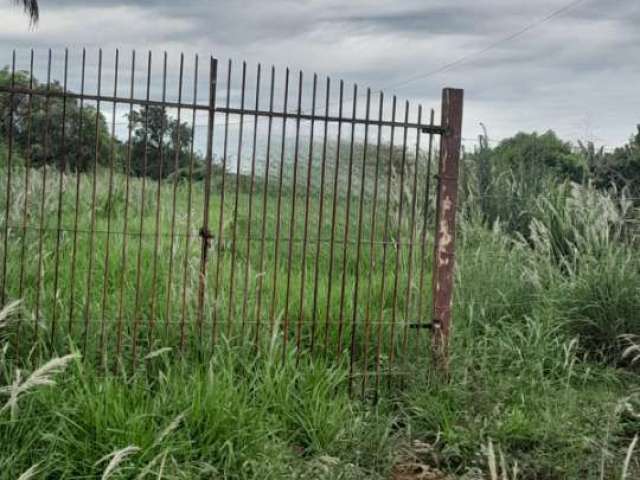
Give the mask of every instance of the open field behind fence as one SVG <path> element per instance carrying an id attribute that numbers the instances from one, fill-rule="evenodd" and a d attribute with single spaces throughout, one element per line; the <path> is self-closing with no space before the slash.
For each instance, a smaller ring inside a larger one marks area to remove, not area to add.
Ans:
<path id="1" fill-rule="evenodd" d="M 121 363 L 135 367 L 142 357 L 163 348 L 198 355 L 210 353 L 220 342 L 251 344 L 257 349 L 281 338 L 283 359 L 294 346 L 298 356 L 313 352 L 349 365 L 350 374 L 364 379 L 406 373 L 408 368 L 425 368 L 428 358 L 437 196 L 456 175 L 443 169 L 439 183 L 431 180 L 439 169 L 436 152 L 439 135 L 459 132 L 434 125 L 434 113 L 403 103 L 351 87 L 287 72 L 277 82 L 274 68 L 266 76 L 258 65 L 252 92 L 247 89 L 248 65 L 225 64 L 226 81 L 211 58 L 208 80 L 200 86 L 197 59 L 194 65 L 192 103 L 183 102 L 184 58 L 172 85 L 167 86 L 167 56 L 163 60 L 160 100 L 152 100 L 152 56 L 146 57 L 146 89 L 135 94 L 135 54 L 128 70 L 122 67 L 117 53 L 110 83 L 103 79 L 103 57 L 99 52 L 95 82 L 90 82 L 84 52 L 79 69 L 79 93 L 69 87 L 69 55 L 65 52 L 61 80 L 52 80 L 52 54 L 47 58 L 46 81 L 35 79 L 32 54 L 25 72 L 16 67 L 15 57 L 2 96 L 6 144 L 2 167 L 2 301 L 21 298 L 32 315 L 14 335 L 17 356 L 40 344 L 62 353 L 71 345 L 107 369 Z M 444 311 L 450 310 L 450 287 L 443 287 Z M 129 76 L 128 97 L 118 82 Z M 210 101 L 198 103 L 198 85 Z M 119 115 L 126 120 L 127 128 L 118 134 Z M 176 100 L 167 100 L 167 89 L 178 91 Z M 455 211 L 449 197 L 443 210 Z M 87 93 L 88 83 L 95 83 L 95 93 Z"/>

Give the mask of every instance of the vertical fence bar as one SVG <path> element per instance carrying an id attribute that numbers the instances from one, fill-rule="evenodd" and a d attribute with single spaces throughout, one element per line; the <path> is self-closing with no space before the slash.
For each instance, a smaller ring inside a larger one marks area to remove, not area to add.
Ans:
<path id="1" fill-rule="evenodd" d="M 197 308 L 197 322 L 198 336 L 200 343 L 202 340 L 202 334 L 204 310 L 204 298 L 206 287 L 206 279 L 208 260 L 208 252 L 211 245 L 211 234 L 209 230 L 209 219 L 211 184 L 211 176 L 213 157 L 213 146 L 215 122 L 215 112 L 217 85 L 217 74 L 218 64 L 217 60 L 210 56 L 209 77 L 209 93 L 207 131 L 207 143 L 205 161 L 205 174 L 203 215 L 202 226 L 200 231 L 201 241 L 201 257 L 199 275 L 198 297 Z M 197 74 L 193 82 L 197 83 Z"/>
<path id="2" fill-rule="evenodd" d="M 100 108 L 101 104 L 100 100 L 102 75 L 102 49 L 99 50 L 98 66 L 97 95 L 95 129 L 95 146 L 93 168 L 91 207 L 90 234 L 89 247 L 89 261 L 86 280 L 84 319 L 83 345 L 82 350 L 86 357 L 89 326 L 91 314 L 91 298 L 93 287 L 93 269 L 95 249 L 96 204 L 97 176 L 98 164 L 100 160 L 100 121 L 101 115 Z"/>
<path id="3" fill-rule="evenodd" d="M 297 186 L 299 151 L 300 118 L 302 107 L 303 72 L 299 71 L 297 112 L 295 130 L 294 158 L 291 200 L 291 210 L 288 247 L 287 268 L 287 277 L 285 297 L 283 337 L 283 349 L 282 360 L 284 364 L 286 357 L 286 351 L 288 343 L 289 331 L 289 307 L 291 284 L 291 276 L 293 248 L 295 231 L 295 222 Z"/>
<path id="4" fill-rule="evenodd" d="M 244 281 L 243 289 L 244 293 L 242 311 L 242 326 L 241 334 L 244 339 L 245 326 L 247 319 L 247 313 L 249 289 L 249 280 L 251 260 L 252 226 L 253 204 L 255 177 L 257 139 L 258 125 L 258 114 L 254 116 L 251 160 L 250 186 L 248 200 L 248 205 L 246 241 Z M 255 111 L 258 111 L 260 103 L 261 65 L 257 64 L 256 83 Z"/>
<path id="5" fill-rule="evenodd" d="M 232 221 L 231 268 L 229 284 L 229 302 L 227 312 L 227 337 L 231 338 L 232 330 L 232 326 L 235 310 L 234 300 L 235 274 L 237 243 L 237 230 L 238 216 L 239 198 L 242 152 L 242 148 L 244 128 L 245 92 L 246 88 L 246 62 L 243 61 L 242 68 L 241 93 L 241 101 L 239 125 L 238 147 L 237 151 L 235 189 L 234 200 L 233 220 Z"/>
<path id="6" fill-rule="evenodd" d="M 60 246 L 62 234 L 62 221 L 64 176 L 66 171 L 66 157 L 65 144 L 66 122 L 67 96 L 68 62 L 68 49 L 65 49 L 64 58 L 63 91 L 62 110 L 61 133 L 61 140 L 59 153 L 61 161 L 59 166 L 58 185 L 57 217 L 56 236 L 54 258 L 54 275 L 53 292 L 54 296 L 50 339 L 51 348 L 53 348 L 57 324 L 58 311 L 57 306 L 59 275 Z"/>
<path id="7" fill-rule="evenodd" d="M 396 252 L 393 293 L 389 342 L 389 367 L 391 370 L 395 357 L 395 328 L 397 320 L 397 311 L 398 293 L 402 250 L 402 245 L 403 241 L 402 236 L 403 211 L 404 203 L 404 185 L 406 165 L 406 158 L 409 110 L 409 101 L 405 102 L 405 118 L 403 130 L 403 142 L 401 162 L 399 193 L 399 202 L 397 222 L 397 231 L 395 236 Z"/>
<path id="8" fill-rule="evenodd" d="M 270 339 L 273 335 L 277 298 L 277 285 L 279 265 L 279 257 L 281 218 L 282 190 L 286 143 L 287 109 L 288 105 L 289 85 L 289 69 L 287 68 L 285 74 L 284 104 L 283 107 L 282 133 L 280 159 L 278 191 L 278 196 L 276 210 L 276 226 L 275 237 L 274 258 L 273 277 L 272 292 L 270 310 Z"/>
<path id="9" fill-rule="evenodd" d="M 317 73 L 313 77 L 311 115 L 309 147 L 307 168 L 306 191 L 302 253 L 300 287 L 300 303 L 298 319 L 296 330 L 296 361 L 299 361 L 301 350 L 301 331 L 304 314 L 307 254 L 309 215 L 311 192 L 311 185 L 313 163 L 315 119 L 316 109 L 317 79 Z"/>
<path id="10" fill-rule="evenodd" d="M 386 271 L 389 229 L 390 198 L 393 154 L 397 100 L 396 96 L 393 96 L 392 103 L 392 112 L 388 162 L 386 166 L 387 172 L 387 177 L 385 195 L 385 209 L 383 233 L 383 245 L 381 273 L 380 302 L 380 309 L 377 329 L 376 352 L 376 357 L 375 361 L 376 367 L 376 377 L 375 388 L 376 396 L 379 388 L 381 371 L 382 335 L 384 320 L 384 311 L 386 288 Z"/>
<path id="11" fill-rule="evenodd" d="M 82 346 L 82 351 L 86 357 L 89 326 L 91 313 L 91 302 L 95 240 L 96 206 L 97 173 L 98 167 L 100 148 L 100 141 L 99 137 L 100 131 L 100 104 L 102 72 L 102 51 L 100 48 L 98 62 L 97 97 L 95 127 L 95 146 L 93 168 L 92 186 L 90 231 L 88 267 L 86 281 L 84 317 L 84 324 Z"/>
<path id="12" fill-rule="evenodd" d="M 256 346 L 259 346 L 259 333 L 260 333 L 263 286 L 265 274 L 264 270 L 265 248 L 265 242 L 267 215 L 269 181 L 271 148 L 272 126 L 273 122 L 274 94 L 275 68 L 272 65 L 271 72 L 269 104 L 269 111 L 267 133 L 267 139 L 265 163 L 262 207 L 262 215 L 261 232 L 258 282 L 256 296 L 256 327 L 255 340 Z"/>
<path id="13" fill-rule="evenodd" d="M 346 198 L 345 221 L 343 244 L 342 271 L 341 287 L 340 292 L 338 332 L 337 360 L 339 360 L 342 353 L 343 343 L 344 317 L 344 309 L 347 271 L 347 261 L 349 245 L 350 218 L 352 186 L 353 182 L 353 160 L 355 133 L 356 122 L 352 120 L 351 127 L 351 134 L 349 152 L 347 186 Z M 352 119 L 356 119 L 358 90 L 356 83 L 353 90 L 353 102 Z"/>
<path id="14" fill-rule="evenodd" d="M 22 223 L 22 231 L 20 261 L 18 298 L 23 298 L 24 290 L 24 281 L 26 253 L 27 239 L 27 226 L 29 215 L 29 200 L 31 192 L 30 175 L 31 171 L 32 149 L 32 122 L 33 90 L 34 74 L 33 76 L 34 58 L 34 52 L 31 48 L 30 55 L 29 78 L 29 90 L 27 104 L 27 141 L 25 157 L 25 178 Z M 21 332 L 22 322 L 18 322 L 16 338 L 16 352 L 17 358 L 20 358 L 21 350 Z"/>
<path id="15" fill-rule="evenodd" d="M 130 98 L 131 102 L 129 106 L 128 123 L 127 145 L 125 165 L 125 202 L 123 216 L 123 231 L 119 285 L 119 301 L 118 310 L 116 350 L 118 358 L 120 357 L 122 345 L 122 335 L 124 319 L 124 298 L 125 276 L 128 254 L 127 248 L 128 244 L 128 233 L 129 223 L 128 219 L 129 209 L 132 148 L 132 136 L 133 124 L 132 120 L 133 112 L 133 103 L 135 83 L 135 62 L 136 58 L 135 51 L 133 49 L 131 57 Z"/>
<path id="16" fill-rule="evenodd" d="M 224 226 L 224 213 L 225 191 L 228 149 L 229 117 L 229 113 L 231 90 L 231 77 L 232 63 L 230 59 L 228 62 L 227 75 L 226 98 L 226 106 L 224 130 L 223 151 L 221 179 L 220 194 L 220 206 L 218 232 L 216 240 L 217 244 L 216 253 L 216 266 L 213 298 L 212 339 L 212 347 L 215 347 L 217 338 L 218 302 L 219 302 L 220 276 L 223 260 Z"/>
<path id="17" fill-rule="evenodd" d="M 177 192 L 178 184 L 178 173 L 180 168 L 181 146 L 182 137 L 181 139 L 182 126 L 181 122 L 183 78 L 184 66 L 184 54 L 180 54 L 178 89 L 178 103 L 176 123 L 177 129 L 175 144 L 174 166 L 172 174 L 174 177 L 173 182 L 171 219 L 170 234 L 169 263 L 167 285 L 165 297 L 165 338 L 168 339 L 170 318 L 172 315 L 171 302 L 173 278 L 176 213 Z"/>
<path id="18" fill-rule="evenodd" d="M 335 235 L 337 208 L 339 179 L 339 172 L 341 145 L 342 119 L 343 114 L 344 92 L 344 83 L 341 79 L 339 90 L 339 104 L 338 127 L 336 153 L 336 158 L 334 166 L 333 199 L 332 210 L 329 261 L 329 266 L 327 284 L 327 297 L 325 317 L 324 348 L 325 355 L 328 349 L 329 335 L 329 328 L 331 316 L 331 308 L 333 265 L 334 250 L 335 242 Z"/>
<path id="19" fill-rule="evenodd" d="M 325 105 L 325 113 L 323 135 L 323 140 L 321 160 L 321 171 L 319 200 L 318 223 L 316 243 L 316 249 L 314 265 L 314 277 L 313 300 L 311 326 L 311 337 L 310 352 L 313 353 L 315 345 L 315 341 L 318 309 L 319 273 L 319 263 L 322 243 L 321 238 L 323 224 L 325 185 L 327 143 L 329 118 L 330 96 L 330 89 L 331 79 L 327 77 L 326 82 Z"/>
<path id="20" fill-rule="evenodd" d="M 157 167 L 157 173 L 155 171 L 156 167 L 154 164 L 154 172 L 151 172 L 157 174 L 155 223 L 153 263 L 151 289 L 151 307 L 149 321 L 148 344 L 149 349 L 153 348 L 154 336 L 154 329 L 157 322 L 158 292 L 157 282 L 158 268 L 158 256 L 162 234 L 161 231 L 162 225 L 160 220 L 161 214 L 161 190 L 163 181 L 164 169 L 164 155 L 165 151 L 164 138 L 167 126 L 166 123 L 166 100 L 167 66 L 167 52 L 165 51 L 163 55 L 162 97 L 161 116 L 159 139 L 159 164 Z"/>
<path id="21" fill-rule="evenodd" d="M 423 216 L 420 242 L 421 248 L 420 268 L 418 292 L 418 303 L 416 311 L 416 327 L 418 330 L 416 334 L 416 346 L 419 346 L 419 337 L 423 328 L 423 320 L 422 311 L 424 298 L 424 288 L 425 268 L 426 264 L 425 259 L 425 255 L 427 247 L 427 230 L 429 215 L 431 173 L 433 146 L 433 140 L 434 136 L 432 132 L 429 133 L 427 156 L 427 165 L 425 177 L 425 196 L 423 204 Z M 433 128 L 435 116 L 434 109 L 430 110 L 430 121 L 429 125 Z"/>
<path id="22" fill-rule="evenodd" d="M 32 48 L 30 54 L 29 81 L 29 90 L 27 104 L 27 139 L 25 159 L 25 185 L 24 189 L 25 193 L 23 203 L 22 228 L 22 236 L 20 260 L 19 285 L 18 294 L 18 298 L 22 298 L 24 291 L 24 280 L 25 266 L 27 226 L 29 214 L 30 180 L 32 152 L 32 117 L 33 95 L 33 75 L 34 53 Z M 21 326 L 18 323 L 18 328 Z M 18 335 L 18 342 L 20 336 Z"/>
<path id="23" fill-rule="evenodd" d="M 110 146 L 108 187 L 107 200 L 107 210 L 106 214 L 107 218 L 104 260 L 104 267 L 101 315 L 101 323 L 99 360 L 101 360 L 105 369 L 107 361 L 106 357 L 105 340 L 105 329 L 107 318 L 107 299 L 109 290 L 110 260 L 111 218 L 111 214 L 113 198 L 113 180 L 115 164 L 115 130 L 116 120 L 117 104 L 114 100 L 112 107 L 112 116 Z M 114 82 L 113 97 L 117 98 L 118 86 L 119 60 L 119 49 L 115 50 Z"/>
<path id="24" fill-rule="evenodd" d="M 185 254 L 183 259 L 182 282 L 181 314 L 180 327 L 180 349 L 184 351 L 187 298 L 187 287 L 189 259 L 189 254 L 191 243 L 192 207 L 193 187 L 194 151 L 195 138 L 197 106 L 198 90 L 198 55 L 195 55 L 194 62 L 193 108 L 192 113 L 192 119 L 189 160 L 189 176 L 187 190 L 187 210 L 185 248 Z"/>
<path id="25" fill-rule="evenodd" d="M 452 300 L 453 299 L 455 230 L 459 162 L 460 156 L 463 101 L 463 90 L 447 88 L 442 92 L 442 110 L 441 125 L 445 132 L 441 139 L 438 179 L 436 218 L 436 231 L 434 251 L 435 261 L 432 286 L 433 290 L 433 320 L 432 352 L 435 363 L 442 372 L 446 374 L 448 370 L 448 348 L 451 318 Z"/>
<path id="26" fill-rule="evenodd" d="M 49 158 L 50 140 L 49 136 L 50 122 L 50 104 L 51 82 L 51 72 L 52 52 L 50 48 L 48 52 L 47 75 L 47 81 L 45 103 L 45 126 L 43 134 L 44 152 L 44 159 L 42 167 L 42 186 L 40 202 L 40 212 L 38 236 L 38 260 L 36 284 L 36 294 L 34 324 L 34 339 L 37 339 L 41 314 L 41 293 L 43 269 L 43 259 L 44 221 L 44 217 L 46 198 L 47 162 Z"/>
<path id="27" fill-rule="evenodd" d="M 82 54 L 81 77 L 80 100 L 78 115 L 78 139 L 76 157 L 76 174 L 75 195 L 74 218 L 71 260 L 69 307 L 68 332 L 71 337 L 73 333 L 74 309 L 76 301 L 75 288 L 78 235 L 79 212 L 80 206 L 81 173 L 84 169 L 84 159 L 82 155 L 82 148 L 84 144 L 84 137 L 83 133 L 85 80 L 86 62 L 86 49 L 83 49 Z"/>
<path id="28" fill-rule="evenodd" d="M 353 296 L 353 304 L 351 324 L 350 358 L 349 367 L 349 391 L 351 394 L 352 386 L 356 347 L 356 328 L 358 312 L 358 300 L 360 273 L 360 267 L 363 215 L 365 190 L 366 172 L 367 156 L 369 132 L 369 126 L 371 99 L 371 92 L 368 87 L 366 94 L 365 119 L 364 137 L 363 142 L 364 146 L 362 162 L 361 181 L 359 196 L 357 238 L 355 266 L 355 280 Z"/>
<path id="29" fill-rule="evenodd" d="M 382 140 L 382 126 L 378 125 L 376 148 L 376 163 L 375 167 L 372 203 L 372 210 L 369 243 L 369 269 L 367 277 L 368 292 L 367 299 L 365 306 L 364 327 L 363 360 L 362 396 L 365 396 L 368 378 L 368 362 L 371 321 L 371 304 L 373 297 L 373 272 L 375 265 L 375 255 L 374 251 L 375 247 L 374 243 L 376 235 L 378 194 L 379 188 L 380 156 Z M 383 120 L 384 95 L 381 91 L 379 99 L 379 104 L 378 119 Z"/>
<path id="30" fill-rule="evenodd" d="M 9 94 L 9 100 L 10 104 L 9 109 L 8 136 L 8 146 L 6 170 L 6 190 L 3 246 L 2 273 L 2 283 L 0 289 L 0 307 L 4 307 L 6 303 L 6 288 L 8 236 L 9 234 L 9 217 L 11 198 L 12 164 L 13 148 L 14 112 L 14 94 L 13 91 Z M 15 77 L 16 53 L 14 49 L 12 55 L 11 78 L 11 89 L 15 88 Z"/>
<path id="31" fill-rule="evenodd" d="M 413 254 L 415 238 L 416 223 L 415 225 L 416 216 L 418 185 L 418 167 L 420 152 L 421 129 L 418 128 L 416 134 L 416 144 L 414 168 L 413 175 L 411 207 L 410 228 L 409 240 L 407 284 L 405 295 L 404 322 L 402 348 L 402 354 L 406 356 L 408 336 L 411 296 L 413 288 Z M 422 121 L 422 105 L 419 105 L 417 123 L 420 125 Z"/>
<path id="32" fill-rule="evenodd" d="M 143 168 L 141 180 L 140 203 L 140 218 L 138 236 L 138 252 L 136 266 L 135 301 L 132 335 L 132 370 L 135 370 L 137 362 L 137 340 L 141 314 L 140 310 L 141 296 L 142 251 L 142 246 L 145 210 L 146 179 L 148 170 L 149 124 L 149 107 L 144 109 L 144 141 Z M 149 50 L 147 60 L 146 99 L 149 102 L 150 94 L 152 59 L 152 54 Z"/>

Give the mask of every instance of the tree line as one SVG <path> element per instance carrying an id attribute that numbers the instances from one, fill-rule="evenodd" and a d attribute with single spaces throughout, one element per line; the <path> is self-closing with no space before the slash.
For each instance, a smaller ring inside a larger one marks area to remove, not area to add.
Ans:
<path id="1" fill-rule="evenodd" d="M 191 159 L 192 126 L 169 116 L 164 108 L 157 106 L 139 106 L 126 116 L 132 134 L 131 143 L 113 136 L 103 113 L 97 111 L 94 105 L 75 98 L 47 97 L 43 95 L 0 94 L 0 150 L 5 150 L 11 124 L 13 149 L 34 166 L 51 165 L 71 171 L 87 172 L 96 164 L 106 166 L 113 164 L 115 168 L 133 175 L 164 178 L 186 171 Z M 492 146 L 486 133 L 479 136 L 477 147 L 465 153 L 463 163 L 463 189 L 469 195 L 477 195 L 488 221 L 511 218 L 513 230 L 520 230 L 528 221 L 513 214 L 505 214 L 511 203 L 503 201 L 505 196 L 514 201 L 523 200 L 521 207 L 531 198 L 548 189 L 549 183 L 574 182 L 588 182 L 601 189 L 614 189 L 634 198 L 640 197 L 640 125 L 626 145 L 607 152 L 591 143 L 572 144 L 561 139 L 552 131 L 544 133 L 519 133 Z M 15 72 L 15 86 L 29 87 L 30 78 L 26 72 Z M 11 73 L 6 67 L 0 71 L 0 86 L 11 85 Z M 198 152 L 194 152 L 195 176 L 199 176 L 204 160 Z M 32 87 L 35 92 L 45 93 L 47 86 L 34 78 Z M 55 80 L 49 87 L 53 93 L 62 94 L 63 86 Z"/>
<path id="2" fill-rule="evenodd" d="M 625 197 L 636 204 L 640 204 L 640 125 L 626 144 L 609 152 L 591 142 L 574 144 L 561 140 L 552 130 L 545 133 L 519 133 L 492 146 L 486 132 L 479 136 L 478 144 L 471 152 L 465 152 L 463 159 L 462 196 L 476 200 L 484 220 L 490 225 L 499 220 L 509 231 L 527 235 L 531 218 L 531 212 L 537 208 L 536 202 L 542 197 L 549 197 L 558 192 L 557 186 L 567 182 L 584 184 Z"/>
<path id="3" fill-rule="evenodd" d="M 169 116 L 162 106 L 139 106 L 126 116 L 131 132 L 131 143 L 119 139 L 109 130 L 110 126 L 102 111 L 98 111 L 95 105 L 73 97 L 62 98 L 63 88 L 59 81 L 54 81 L 48 86 L 33 78 L 32 90 L 38 94 L 17 93 L 0 95 L 0 143 L 4 143 L 4 150 L 11 134 L 13 149 L 34 167 L 46 164 L 74 172 L 87 172 L 96 165 L 111 166 L 120 171 L 126 171 L 132 175 L 165 178 L 184 170 L 189 166 L 191 158 L 192 127 Z M 30 78 L 26 72 L 16 72 L 13 81 L 16 87 L 30 87 Z M 0 71 L 0 86 L 11 86 L 11 72 L 5 68 Z M 201 164 L 203 160 L 198 153 L 194 151 L 194 163 Z M 48 87 L 55 96 L 45 96 Z"/>

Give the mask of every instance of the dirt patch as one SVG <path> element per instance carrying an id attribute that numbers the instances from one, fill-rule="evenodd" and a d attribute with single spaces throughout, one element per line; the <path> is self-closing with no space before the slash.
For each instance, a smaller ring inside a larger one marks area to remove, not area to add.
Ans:
<path id="1" fill-rule="evenodd" d="M 454 480 L 453 478 L 436 468 L 420 463 L 400 463 L 402 464 L 397 464 L 393 467 L 391 480 Z"/>
<path id="2" fill-rule="evenodd" d="M 392 471 L 391 480 L 454 480 L 454 477 L 444 472 L 435 466 L 439 465 L 436 445 L 438 444 L 439 440 L 438 438 L 432 443 L 423 442 L 419 440 L 415 440 L 401 448 Z"/>

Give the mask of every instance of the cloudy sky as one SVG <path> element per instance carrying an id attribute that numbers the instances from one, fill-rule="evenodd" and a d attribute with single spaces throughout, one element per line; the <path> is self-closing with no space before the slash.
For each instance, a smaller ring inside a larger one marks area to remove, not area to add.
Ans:
<path id="1" fill-rule="evenodd" d="M 640 0 L 413 0 L 250 0 L 114 1 L 41 0 L 41 20 L 36 29 L 30 29 L 23 13 L 8 0 L 0 0 L 0 65 L 9 64 L 11 48 L 59 48 L 102 47 L 107 55 L 119 46 L 126 53 L 129 49 L 167 51 L 173 60 L 181 50 L 190 58 L 195 54 L 285 66 L 339 78 L 437 108 L 442 86 L 464 87 L 466 94 L 464 137 L 473 138 L 480 132 L 479 122 L 485 123 L 493 140 L 522 131 L 554 129 L 567 140 L 584 139 L 612 147 L 625 142 L 640 121 Z M 571 6 L 547 21 L 542 20 L 566 6 Z M 529 26 L 533 27 L 520 35 L 506 39 Z"/>

